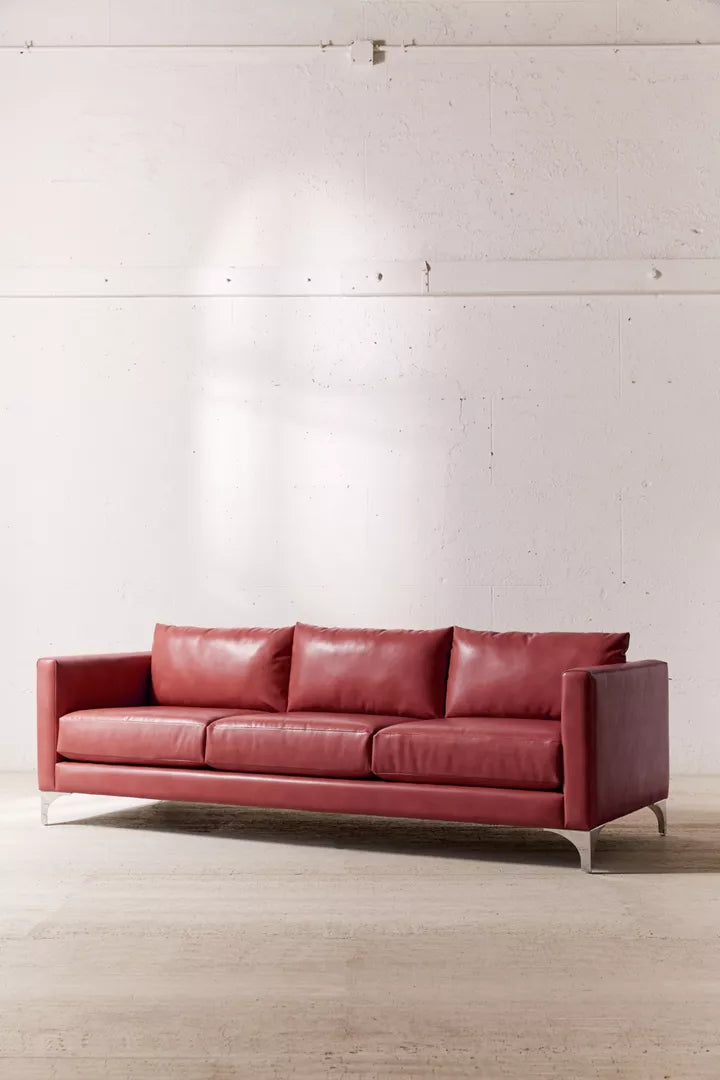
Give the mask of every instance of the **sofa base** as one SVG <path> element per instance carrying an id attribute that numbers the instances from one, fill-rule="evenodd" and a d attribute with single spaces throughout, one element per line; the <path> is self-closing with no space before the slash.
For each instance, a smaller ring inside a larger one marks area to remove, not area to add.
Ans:
<path id="1" fill-rule="evenodd" d="M 562 827 L 564 823 L 564 800 L 561 792 L 550 792 L 367 780 L 334 779 L 258 774 L 233 773 L 216 770 L 110 765 L 62 761 L 56 764 L 55 791 L 124 796 L 136 798 L 309 811 L 534 827 Z"/>
<path id="2" fill-rule="evenodd" d="M 564 829 L 564 801 L 562 793 L 401 783 L 375 780 L 341 780 L 195 770 L 105 765 L 64 761 L 56 764 L 56 790 L 41 792 L 41 823 L 47 826 L 49 805 L 62 794 L 81 793 L 176 801 L 388 817 L 536 828 L 565 837 L 577 848 L 583 871 L 592 872 L 592 861 L 597 838 L 604 825 L 587 831 Z M 665 836 L 667 819 L 666 799 L 649 805 L 657 819 L 660 833 Z"/>

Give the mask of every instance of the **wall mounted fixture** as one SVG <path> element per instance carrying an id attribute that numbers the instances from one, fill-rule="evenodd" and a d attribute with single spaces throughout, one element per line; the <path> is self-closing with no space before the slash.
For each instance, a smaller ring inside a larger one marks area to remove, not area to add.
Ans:
<path id="1" fill-rule="evenodd" d="M 366 64 L 375 64 L 375 42 L 368 40 L 359 40 L 354 42 L 350 45 L 349 52 L 350 58 L 353 63 Z"/>

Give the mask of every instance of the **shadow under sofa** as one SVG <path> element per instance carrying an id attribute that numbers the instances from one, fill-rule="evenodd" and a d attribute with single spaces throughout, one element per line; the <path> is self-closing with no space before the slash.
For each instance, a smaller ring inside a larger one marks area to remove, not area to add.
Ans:
<path id="1" fill-rule="evenodd" d="M 595 841 L 604 824 L 643 807 L 652 808 L 664 833 L 668 777 L 668 673 L 663 661 L 625 662 L 630 635 L 590 633 L 501 633 L 451 628 L 436 630 L 367 630 L 298 626 L 273 629 L 211 629 L 157 625 L 151 652 L 42 659 L 38 662 L 38 774 L 44 824 L 51 799 L 70 792 L 262 807 L 532 827 L 558 832 L 576 844 L 584 870 L 591 871 Z"/>

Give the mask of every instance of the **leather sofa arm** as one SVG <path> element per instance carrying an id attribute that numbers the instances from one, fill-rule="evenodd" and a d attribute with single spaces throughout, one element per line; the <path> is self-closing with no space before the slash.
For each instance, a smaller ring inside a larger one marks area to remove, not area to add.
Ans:
<path id="1" fill-rule="evenodd" d="M 588 830 L 667 797 L 669 781 L 668 696 L 668 667 L 663 661 L 649 660 L 591 668 L 573 669 L 564 673 L 562 683 L 561 731 L 564 761 L 565 824 L 568 829 Z"/>
<path id="2" fill-rule="evenodd" d="M 43 658 L 37 663 L 37 713 L 38 785 L 41 791 L 55 791 L 55 767 L 57 756 L 58 719 L 66 713 L 90 707 L 136 706 L 148 703 L 150 698 L 150 663 L 151 653 L 143 653 Z"/>

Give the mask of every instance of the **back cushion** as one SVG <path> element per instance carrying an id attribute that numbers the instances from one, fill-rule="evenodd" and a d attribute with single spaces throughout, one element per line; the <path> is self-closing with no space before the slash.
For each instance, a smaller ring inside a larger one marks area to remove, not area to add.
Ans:
<path id="1" fill-rule="evenodd" d="M 323 628 L 299 623 L 295 628 L 289 696 L 289 709 L 407 716 L 422 719 L 443 716 L 446 679 L 452 628 L 426 631 Z"/>
<path id="2" fill-rule="evenodd" d="M 155 631 L 151 660 L 151 677 L 155 701 L 162 705 L 216 706 L 267 711 L 284 711 L 286 707 L 293 634 L 293 628 L 271 629 L 207 629 L 158 624 Z"/>
<path id="3" fill-rule="evenodd" d="M 630 634 L 584 633 L 535 633 L 474 631 L 455 627 L 448 680 L 446 712 L 447 717 L 470 716 L 502 716 L 516 718 L 560 717 L 562 673 L 574 667 L 598 666 L 625 662 Z"/>

